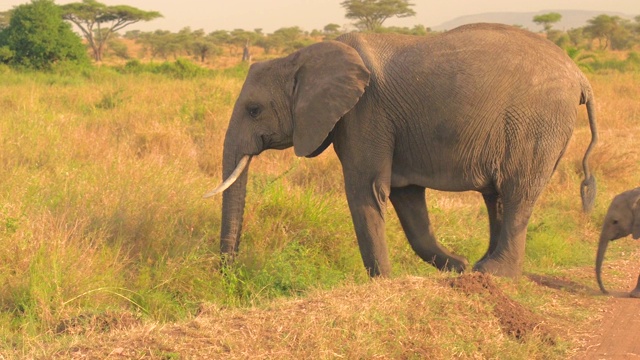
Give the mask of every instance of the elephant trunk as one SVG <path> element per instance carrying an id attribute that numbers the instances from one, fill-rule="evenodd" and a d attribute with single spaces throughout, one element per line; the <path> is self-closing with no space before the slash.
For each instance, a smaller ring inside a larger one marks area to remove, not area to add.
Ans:
<path id="1" fill-rule="evenodd" d="M 597 281 L 601 291 L 605 294 L 609 293 L 608 292 L 603 285 L 601 275 L 603 262 L 605 253 L 608 247 L 609 239 L 603 235 L 601 235 L 597 252 L 596 261 L 596 266 L 595 268 Z"/>
<path id="2" fill-rule="evenodd" d="M 222 220 L 220 238 L 220 247 L 223 265 L 232 263 L 239 247 L 239 241 L 242 229 L 243 216 L 245 204 L 246 190 L 248 175 L 248 169 L 251 158 L 251 155 L 244 155 L 238 160 L 238 156 L 236 151 L 225 146 L 223 157 L 223 177 L 226 181 L 210 193 L 214 193 L 223 191 L 222 214 Z"/>

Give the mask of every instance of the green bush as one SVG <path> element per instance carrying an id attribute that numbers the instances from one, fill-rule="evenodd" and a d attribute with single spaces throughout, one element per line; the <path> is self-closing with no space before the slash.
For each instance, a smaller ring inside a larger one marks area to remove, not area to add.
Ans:
<path id="1" fill-rule="evenodd" d="M 151 63 L 147 63 L 145 64 L 136 59 L 131 60 L 126 63 L 124 67 L 117 68 L 119 72 L 131 74 L 151 73 L 165 75 L 171 78 L 178 79 L 191 79 L 199 77 L 206 76 L 213 74 L 211 70 L 202 67 L 186 59 L 180 58 L 173 62 L 164 62 L 159 64 Z"/>
<path id="2" fill-rule="evenodd" d="M 640 55 L 634 52 L 630 52 L 626 59 L 622 60 L 616 59 L 610 59 L 598 60 L 594 62 L 592 66 L 594 70 L 598 71 L 601 70 L 614 70 L 620 72 L 629 72 L 640 71 Z"/>
<path id="3" fill-rule="evenodd" d="M 13 57 L 14 56 L 14 52 L 7 46 L 3 46 L 1 47 L 0 48 L 0 62 L 4 63 L 8 63 Z"/>
<path id="4" fill-rule="evenodd" d="M 235 79 L 244 80 L 246 77 L 248 73 L 249 68 L 249 64 L 245 62 L 243 62 L 233 67 L 228 68 L 221 71 L 221 73 L 223 76 Z"/>
<path id="5" fill-rule="evenodd" d="M 128 61 L 127 61 L 124 67 L 125 68 L 120 69 L 120 71 L 124 73 L 137 74 L 144 72 L 145 66 L 137 59 L 133 59 Z"/>
<path id="6" fill-rule="evenodd" d="M 156 72 L 168 75 L 173 78 L 180 79 L 189 79 L 198 77 L 206 75 L 210 73 L 209 70 L 199 66 L 188 60 L 183 58 L 179 58 L 173 63 L 165 62 L 156 68 Z"/>
<path id="7" fill-rule="evenodd" d="M 13 10 L 9 26 L 0 32 L 0 48 L 5 49 L 0 52 L 0 60 L 14 66 L 40 70 L 48 70 L 57 62 L 66 61 L 85 64 L 89 63 L 86 50 L 79 36 L 73 32 L 70 25 L 63 20 L 59 7 L 52 0 L 34 0 L 29 4 L 20 5 Z"/>

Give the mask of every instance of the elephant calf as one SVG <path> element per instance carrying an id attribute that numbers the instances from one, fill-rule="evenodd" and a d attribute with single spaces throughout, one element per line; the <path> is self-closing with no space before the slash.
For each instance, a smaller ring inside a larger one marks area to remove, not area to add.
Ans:
<path id="1" fill-rule="evenodd" d="M 631 234 L 634 239 L 640 239 L 640 187 L 626 191 L 614 197 L 609 207 L 604 219 L 600 237 L 596 260 L 596 274 L 599 287 L 603 293 L 608 293 L 602 284 L 601 273 L 602 265 L 605 253 L 609 242 L 615 240 L 625 237 Z M 640 298 L 640 275 L 636 287 L 630 294 L 631 297 Z"/>

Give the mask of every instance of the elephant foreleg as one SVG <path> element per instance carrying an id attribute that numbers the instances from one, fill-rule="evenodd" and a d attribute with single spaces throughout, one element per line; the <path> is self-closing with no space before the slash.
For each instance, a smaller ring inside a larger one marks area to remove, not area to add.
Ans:
<path id="1" fill-rule="evenodd" d="M 359 247 L 365 268 L 371 277 L 380 276 L 389 276 L 391 271 L 385 235 L 385 217 L 388 186 L 375 181 L 371 184 L 361 184 L 359 177 L 346 175 L 345 178 L 345 188 Z"/>
<path id="2" fill-rule="evenodd" d="M 441 270 L 447 270 L 461 272 L 468 266 L 468 261 L 464 258 L 451 253 L 439 244 L 435 238 L 428 216 L 425 198 L 425 188 L 416 186 L 409 186 L 400 188 L 391 188 L 390 199 L 395 209 L 408 240 L 413 249 L 424 261 L 429 263 Z"/>
<path id="3" fill-rule="evenodd" d="M 497 194 L 484 194 L 482 195 L 487 208 L 490 228 L 490 237 L 489 246 L 487 251 L 480 260 L 481 261 L 487 258 L 495 250 L 498 243 L 498 240 L 502 226 L 503 218 L 502 202 L 499 195 Z"/>

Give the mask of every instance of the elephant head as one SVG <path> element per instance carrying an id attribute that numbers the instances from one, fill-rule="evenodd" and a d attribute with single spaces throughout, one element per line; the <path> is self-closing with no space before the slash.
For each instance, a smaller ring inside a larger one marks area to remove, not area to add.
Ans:
<path id="1" fill-rule="evenodd" d="M 356 51 L 343 43 L 329 41 L 309 46 L 288 56 L 252 65 L 234 107 L 224 141 L 223 160 L 223 184 L 205 195 L 207 198 L 223 191 L 222 219 L 220 245 L 223 261 L 231 261 L 238 250 L 245 202 L 248 168 L 251 158 L 267 149 L 284 149 L 293 146 L 297 156 L 313 157 L 319 154 L 331 144 L 331 132 L 338 121 L 356 105 L 369 82 L 369 71 Z"/>
<path id="2" fill-rule="evenodd" d="M 608 293 L 602 284 L 601 273 L 603 260 L 609 242 L 627 236 L 631 233 L 634 240 L 640 238 L 640 188 L 636 188 L 622 193 L 616 196 L 612 201 L 605 216 L 599 241 L 596 260 L 596 275 L 599 287 L 603 293 Z"/>

